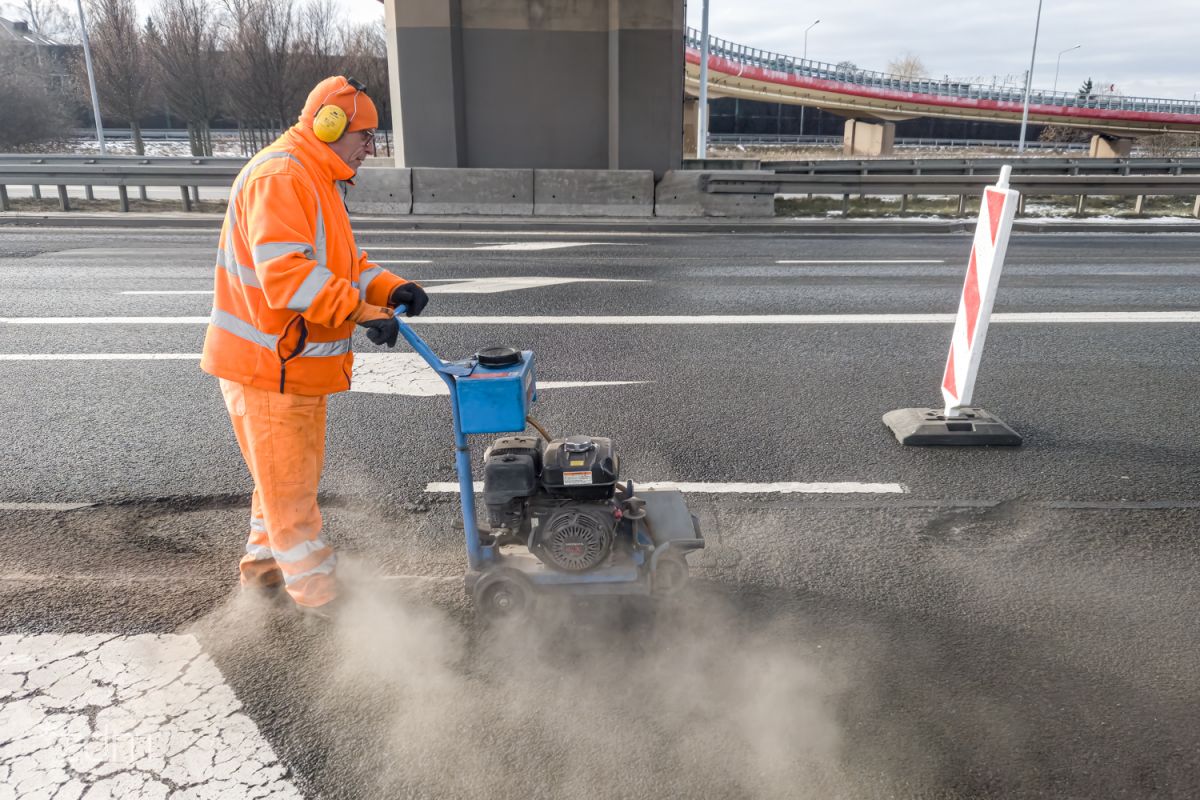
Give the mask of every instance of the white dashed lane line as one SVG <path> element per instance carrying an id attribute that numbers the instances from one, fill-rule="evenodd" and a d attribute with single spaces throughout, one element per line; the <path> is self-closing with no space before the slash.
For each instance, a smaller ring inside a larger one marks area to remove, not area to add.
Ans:
<path id="1" fill-rule="evenodd" d="M 57 512 L 74 511 L 93 507 L 93 503 L 22 503 L 0 502 L 0 511 L 38 511 Z"/>
<path id="2" fill-rule="evenodd" d="M 416 353 L 356 353 L 351 392 L 401 395 L 422 397 L 448 395 L 448 390 L 443 380 Z M 40 361 L 85 361 L 200 360 L 200 354 L 98 354 L 0 354 L 0 362 L 7 361 L 35 362 Z M 650 382 L 642 380 L 574 381 L 546 381 L 538 381 L 538 390 L 638 385 Z"/>
<path id="3" fill-rule="evenodd" d="M 945 259 L 922 260 L 918 259 L 881 259 L 877 260 L 863 259 L 851 259 L 849 260 L 777 260 L 775 264 L 786 265 L 868 265 L 891 264 L 926 265 L 939 265 L 947 263 Z"/>
<path id="4" fill-rule="evenodd" d="M 601 242 L 513 242 L 515 243 L 490 244 L 471 246 L 362 246 L 368 253 L 381 252 L 398 252 L 411 251 L 432 252 L 436 251 L 475 252 L 529 252 L 546 251 L 602 245 L 608 244 Z"/>
<path id="5" fill-rule="evenodd" d="M 51 354 L 0 354 L 0 361 L 111 361 L 128 360 L 132 361 L 151 360 L 200 360 L 200 354 L 179 354 L 165 353 L 161 354 L 149 353 L 87 353 L 63 354 L 53 353 Z"/>
<path id="6" fill-rule="evenodd" d="M 899 313 L 889 314 L 732 315 L 664 316 L 516 316 L 416 317 L 409 321 L 414 324 L 481 325 L 739 325 L 872 325 L 953 324 L 955 313 Z M 995 313 L 990 321 L 997 324 L 1020 323 L 1027 324 L 1200 323 L 1200 311 L 1148 311 L 1144 312 L 1009 312 Z M 102 324 L 125 325 L 160 324 L 197 325 L 209 323 L 208 316 L 189 316 L 169 317 L 149 316 L 145 317 L 0 317 L 0 324 L 21 325 L 55 325 Z"/>
<path id="7" fill-rule="evenodd" d="M 906 494 L 908 489 L 901 483 L 825 482 L 806 483 L 798 482 L 748 483 L 651 481 L 634 481 L 635 489 L 677 489 L 684 493 L 701 494 Z M 432 482 L 426 485 L 426 493 L 459 493 L 458 482 Z M 474 482 L 475 492 L 483 492 L 483 482 Z"/>
<path id="8" fill-rule="evenodd" d="M 258 798 L 302 798 L 289 779 L 289 773 L 250 718 L 212 660 L 191 635 L 36 634 L 0 636 L 0 786 L 7 797 L 110 797 L 194 799 L 219 797 Z"/>
<path id="9" fill-rule="evenodd" d="M 627 279 L 540 277 L 524 277 L 471 278 L 424 278 L 419 281 L 429 294 L 487 294 L 581 283 L 647 283 L 642 279 Z M 133 296 L 156 295 L 214 295 L 214 290 L 129 290 L 118 294 Z"/>

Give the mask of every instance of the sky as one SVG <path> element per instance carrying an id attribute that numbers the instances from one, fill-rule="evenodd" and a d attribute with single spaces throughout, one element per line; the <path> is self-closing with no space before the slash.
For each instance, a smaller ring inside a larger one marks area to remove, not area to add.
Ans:
<path id="1" fill-rule="evenodd" d="M 829 62 L 851 61 L 865 69 L 885 70 L 889 61 L 910 52 L 920 58 L 930 76 L 1021 84 L 1030 59 L 1038 0 L 843 0 L 839 4 L 804 0 L 710 0 L 710 33 L 738 43 L 795 56 L 804 54 L 804 29 L 817 19 L 821 20 L 808 34 L 808 57 Z M 1090 76 L 1098 90 L 1113 84 L 1125 95 L 1194 99 L 1200 91 L 1200 49 L 1195 42 L 1200 30 L 1200 0 L 1044 0 L 1034 79 L 1034 88 L 1053 89 L 1057 54 L 1078 44 L 1081 48 L 1063 54 L 1057 88 L 1072 91 Z M 382 19 L 382 5 L 376 0 L 336 0 L 350 17 Z M 688 25 L 700 28 L 701 0 L 688 2 Z M 137 0 L 139 7 L 150 9 L 154 0 Z"/>

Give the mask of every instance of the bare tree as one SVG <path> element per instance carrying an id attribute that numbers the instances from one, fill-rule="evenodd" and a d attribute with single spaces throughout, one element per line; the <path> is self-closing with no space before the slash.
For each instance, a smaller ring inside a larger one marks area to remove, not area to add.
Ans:
<path id="1" fill-rule="evenodd" d="M 296 17 L 293 0 L 222 0 L 229 14 L 227 19 L 226 56 L 234 79 L 229 81 L 229 95 L 243 129 L 243 146 L 258 150 L 288 126 L 302 103 L 304 90 L 293 68 L 297 60 L 294 48 Z"/>
<path id="2" fill-rule="evenodd" d="M 919 56 L 909 52 L 890 60 L 886 68 L 886 72 L 908 79 L 920 79 L 928 77 L 928 72 Z"/>
<path id="3" fill-rule="evenodd" d="M 146 44 L 158 68 L 158 78 L 171 109 L 187 122 L 193 155 L 213 155 L 210 123 L 219 111 L 223 78 L 222 58 L 218 50 L 218 20 L 210 3 L 205 0 L 160 0 L 146 29 Z"/>
<path id="4" fill-rule="evenodd" d="M 31 28 L 44 36 L 63 42 L 74 42 L 78 35 L 78 22 L 75 16 L 69 12 L 60 0 L 22 0 L 17 4 Z"/>
<path id="5" fill-rule="evenodd" d="M 104 108 L 130 125 L 136 154 L 143 155 L 144 151 L 140 122 L 147 110 L 149 75 L 147 54 L 137 20 L 137 12 L 133 0 L 88 0 L 89 32 L 98 92 Z"/>
<path id="6" fill-rule="evenodd" d="M 379 112 L 379 127 L 385 131 L 391 128 L 389 80 L 386 53 L 385 28 L 381 22 L 343 26 L 339 33 L 339 48 L 341 55 L 339 67 L 341 74 L 354 77 L 364 83 Z M 390 141 L 384 140 L 384 146 L 390 156 L 392 151 Z"/>
<path id="7" fill-rule="evenodd" d="M 297 90 L 305 94 L 319 81 L 336 73 L 342 60 L 340 53 L 344 53 L 344 33 L 337 20 L 337 7 L 334 0 L 310 0 L 298 11 L 294 47 L 293 73 Z M 299 98 L 302 106 L 303 95 Z"/>

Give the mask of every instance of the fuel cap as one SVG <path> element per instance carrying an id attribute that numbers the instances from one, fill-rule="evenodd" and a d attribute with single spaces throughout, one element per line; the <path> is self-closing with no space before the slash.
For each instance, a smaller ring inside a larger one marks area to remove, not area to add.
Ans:
<path id="1" fill-rule="evenodd" d="M 509 347 L 492 347 L 480 351 L 475 355 L 480 365 L 492 367 L 503 367 L 518 364 L 522 361 L 521 353 L 516 349 Z"/>
<path id="2" fill-rule="evenodd" d="M 566 452 L 575 453 L 582 453 L 587 452 L 595 448 L 595 443 L 588 436 L 573 436 L 568 438 L 564 441 L 563 448 Z"/>

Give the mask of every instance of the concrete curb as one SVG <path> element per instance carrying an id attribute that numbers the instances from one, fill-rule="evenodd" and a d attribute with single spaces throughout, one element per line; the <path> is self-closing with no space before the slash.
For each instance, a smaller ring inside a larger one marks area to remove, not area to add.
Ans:
<path id="1" fill-rule="evenodd" d="M 830 220 L 738 218 L 613 218 L 506 216 L 418 216 L 376 217 L 355 215 L 352 219 L 356 231 L 388 232 L 421 231 L 528 231 L 666 233 L 815 234 L 919 234 L 972 234 L 975 224 L 974 220 Z M 19 228 L 86 228 L 109 229 L 165 228 L 220 230 L 223 215 L 190 213 L 120 213 L 114 212 L 33 214 L 22 212 L 0 213 L 0 227 Z M 1128 223 L 1067 221 L 1061 223 L 1018 221 L 1014 228 L 1021 233 L 1112 233 L 1128 234 L 1179 233 L 1200 234 L 1200 222 L 1160 223 Z"/>
<path id="2" fill-rule="evenodd" d="M 534 212 L 534 171 L 529 169 L 412 168 L 411 173 L 412 215 L 437 215 L 441 214 L 470 215 L 532 216 Z"/>
<path id="3" fill-rule="evenodd" d="M 411 214 L 413 203 L 411 170 L 386 167 L 364 167 L 356 174 L 354 185 L 347 190 L 346 199 L 347 207 L 351 214 L 372 214 L 405 215 Z"/>
<path id="4" fill-rule="evenodd" d="M 536 169 L 534 173 L 534 215 L 553 217 L 654 217 L 655 184 L 653 171 L 648 170 L 574 170 Z"/>

